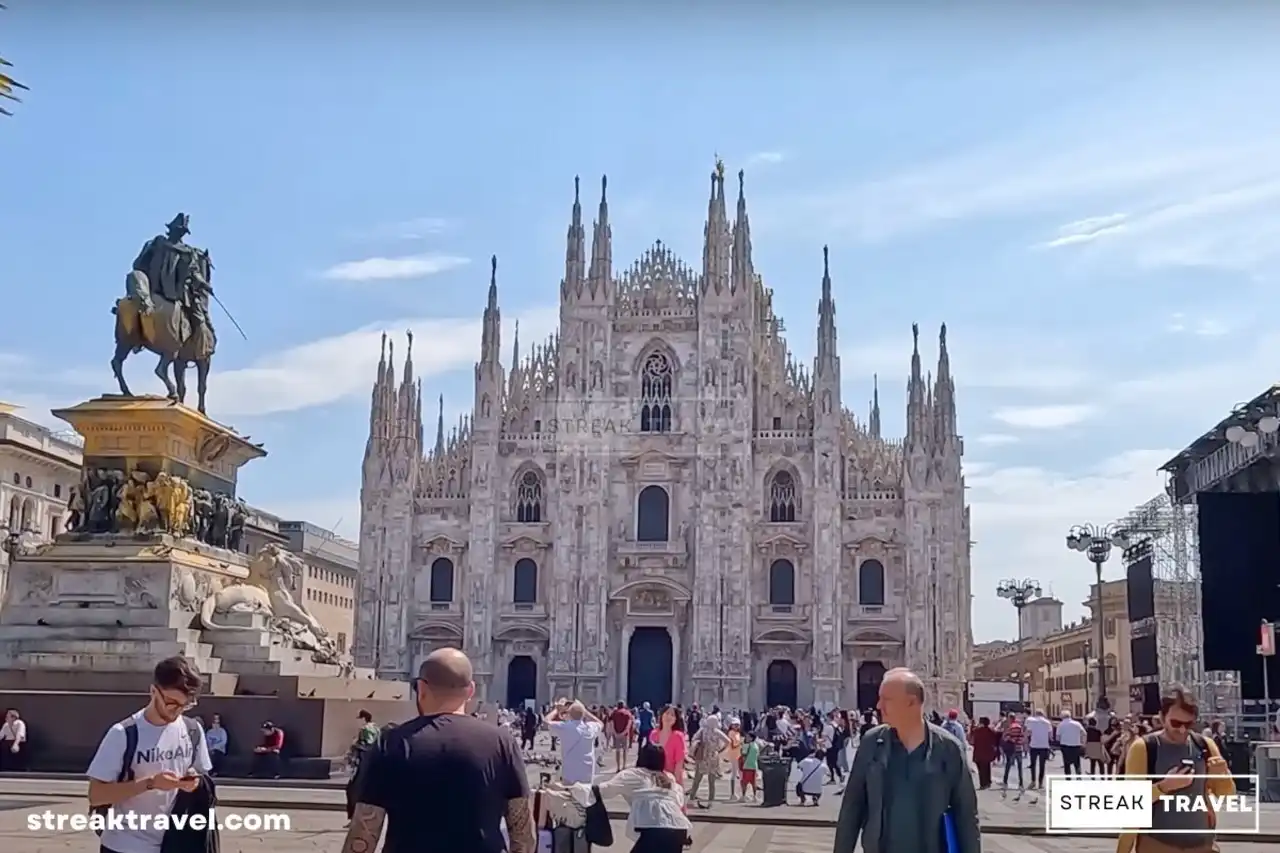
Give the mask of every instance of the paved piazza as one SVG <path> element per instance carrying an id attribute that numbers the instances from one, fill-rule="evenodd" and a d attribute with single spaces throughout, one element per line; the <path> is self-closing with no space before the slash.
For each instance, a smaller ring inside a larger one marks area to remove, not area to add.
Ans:
<path id="1" fill-rule="evenodd" d="M 695 853 L 806 853 L 831 850 L 832 830 L 781 826 L 752 826 L 700 823 L 695 826 Z M 223 834 L 222 849 L 228 853 L 257 853 L 268 849 L 276 853 L 302 853 L 306 851 L 338 852 L 341 848 L 345 818 L 340 812 L 290 811 L 292 827 L 290 832 Z M 0 848 L 15 853 L 93 853 L 98 850 L 97 838 L 92 833 L 64 834 L 27 831 L 25 824 L 26 814 L 47 809 L 79 810 L 83 802 L 66 800 L 32 809 L 24 808 L 30 801 L 0 800 Z M 1115 851 L 1114 841 L 1098 839 L 1049 839 L 986 835 L 982 848 L 990 853 L 1099 853 Z M 1263 851 L 1262 845 L 1229 843 L 1222 845 L 1223 853 Z M 614 827 L 618 840 L 612 849 L 622 851 L 628 850 L 622 822 L 615 822 Z"/>
<path id="2" fill-rule="evenodd" d="M 694 853 L 809 853 L 830 851 L 833 839 L 831 829 L 775 825 L 757 826 L 728 823 L 699 823 L 695 825 Z M 47 799 L 38 805 L 30 799 L 0 797 L 0 848 L 9 853 L 95 853 L 100 848 L 92 832 L 75 833 L 33 832 L 26 828 L 26 815 L 46 811 L 80 813 L 84 807 L 83 799 Z M 291 828 L 288 832 L 222 834 L 222 848 L 225 853 L 308 853 L 312 851 L 339 853 L 343 841 L 345 816 L 338 811 L 289 810 Z M 1041 838 L 986 834 L 983 839 L 984 853 L 1112 853 L 1116 842 L 1107 839 Z M 1222 853 L 1258 853 L 1276 848 L 1274 844 L 1265 845 L 1232 841 L 1221 843 Z M 617 841 L 611 849 L 624 853 L 629 849 L 622 822 L 613 823 Z M 240 809 L 224 809 L 224 813 L 244 814 Z"/>

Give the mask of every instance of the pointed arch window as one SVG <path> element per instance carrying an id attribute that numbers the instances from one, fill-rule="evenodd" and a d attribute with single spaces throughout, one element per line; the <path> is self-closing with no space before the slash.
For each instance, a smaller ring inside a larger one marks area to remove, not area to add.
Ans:
<path id="1" fill-rule="evenodd" d="M 859 596 L 859 603 L 864 606 L 883 606 L 885 602 L 885 574 L 883 565 L 879 560 L 869 559 L 861 563 L 859 570 L 858 588 Z"/>
<path id="2" fill-rule="evenodd" d="M 656 351 L 646 358 L 641 370 L 640 383 L 641 399 L 640 432 L 661 433 L 670 432 L 672 428 L 672 398 L 674 383 L 672 366 L 665 354 Z"/>
<path id="3" fill-rule="evenodd" d="M 517 605 L 533 605 L 537 603 L 538 575 L 538 567 L 535 561 L 529 558 L 521 558 L 515 564 L 513 570 L 513 603 Z"/>
<path id="4" fill-rule="evenodd" d="M 788 471 L 778 471 L 771 480 L 769 498 L 771 522 L 795 522 L 797 517 L 797 501 L 795 480 Z"/>
<path id="5" fill-rule="evenodd" d="M 650 485 L 643 489 L 638 496 L 636 522 L 637 542 L 669 542 L 670 517 L 670 501 L 667 491 L 658 485 Z"/>
<path id="6" fill-rule="evenodd" d="M 429 602 L 434 605 L 452 603 L 454 593 L 454 564 L 449 558 L 439 557 L 432 564 L 430 568 L 429 589 Z"/>
<path id="7" fill-rule="evenodd" d="M 790 560 L 780 559 L 772 563 L 769 570 L 769 604 L 774 607 L 790 607 L 795 605 L 795 569 Z"/>
<path id="8" fill-rule="evenodd" d="M 520 523 L 538 523 L 542 521 L 543 515 L 543 493 L 541 479 L 535 471 L 529 470 L 522 475 L 517 487 L 516 504 L 516 520 Z"/>

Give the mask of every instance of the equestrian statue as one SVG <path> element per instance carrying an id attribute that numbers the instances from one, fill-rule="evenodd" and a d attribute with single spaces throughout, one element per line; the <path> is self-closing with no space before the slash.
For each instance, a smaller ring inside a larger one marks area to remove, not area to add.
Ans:
<path id="1" fill-rule="evenodd" d="M 115 303 L 115 352 L 111 365 L 123 396 L 133 396 L 124 378 L 123 367 L 128 356 L 146 349 L 159 356 L 155 373 L 164 383 L 169 400 L 185 402 L 187 366 L 194 364 L 197 372 L 198 411 L 205 413 L 208 371 L 218 341 L 209 315 L 209 299 L 214 297 L 211 281 L 213 267 L 208 252 L 186 244 L 190 221 L 186 214 L 180 213 L 167 225 L 167 233 L 156 237 L 146 243 L 126 277 L 126 295 Z"/>

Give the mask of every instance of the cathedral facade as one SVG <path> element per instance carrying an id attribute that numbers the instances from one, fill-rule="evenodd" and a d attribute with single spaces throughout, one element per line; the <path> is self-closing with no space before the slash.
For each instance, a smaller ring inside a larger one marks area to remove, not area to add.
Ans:
<path id="1" fill-rule="evenodd" d="M 701 270 L 689 267 L 658 242 L 627 269 L 614 269 L 604 182 L 589 248 L 575 190 L 556 334 L 523 353 L 517 337 L 504 367 L 496 257 L 493 261 L 471 414 L 447 431 L 442 415 L 425 431 L 420 386 L 413 376 L 412 338 L 399 382 L 386 340 L 374 387 L 363 473 L 360 561 L 354 648 L 357 663 L 393 680 L 411 677 L 424 655 L 441 646 L 460 646 L 474 661 L 478 694 L 487 701 L 513 705 L 571 695 L 587 702 L 694 702 L 744 708 L 769 704 L 871 706 L 887 668 L 909 666 L 923 677 L 936 708 L 961 707 L 970 659 L 970 538 L 954 392 L 943 326 L 935 374 L 922 374 L 918 332 L 908 368 L 906 437 L 883 438 L 877 391 L 865 422 L 844 407 L 831 276 L 825 249 L 812 366 L 791 359 L 769 291 L 755 272 L 741 172 L 735 218 L 727 216 L 724 174 L 712 175 Z"/>

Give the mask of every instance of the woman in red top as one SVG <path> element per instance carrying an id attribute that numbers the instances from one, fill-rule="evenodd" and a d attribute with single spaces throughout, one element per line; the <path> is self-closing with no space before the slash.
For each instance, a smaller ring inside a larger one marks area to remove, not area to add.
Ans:
<path id="1" fill-rule="evenodd" d="M 666 705 L 662 710 L 659 717 L 659 726 L 650 735 L 650 741 L 663 748 L 665 756 L 665 772 L 670 773 L 681 786 L 685 786 L 685 763 L 688 745 L 682 717 L 673 705 Z"/>
<path id="2" fill-rule="evenodd" d="M 973 758 L 978 774 L 979 788 L 983 790 L 989 789 L 991 785 L 991 768 L 998 755 L 1000 738 L 1000 734 L 992 728 L 988 717 L 980 717 L 977 726 L 973 727 L 969 735 L 969 741 L 973 748 Z"/>

